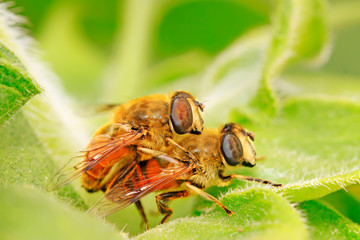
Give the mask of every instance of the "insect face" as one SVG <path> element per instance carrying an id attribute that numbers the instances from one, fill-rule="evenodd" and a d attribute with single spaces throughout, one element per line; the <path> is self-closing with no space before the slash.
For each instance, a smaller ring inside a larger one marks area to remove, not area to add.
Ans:
<path id="1" fill-rule="evenodd" d="M 241 164 L 248 167 L 254 167 L 256 164 L 256 154 L 255 147 L 253 143 L 254 139 L 254 133 L 248 132 L 239 125 L 231 123 L 225 125 L 221 131 L 220 149 L 222 154 L 223 158 L 227 164 L 231 166 L 235 166 Z"/>
<path id="2" fill-rule="evenodd" d="M 188 93 L 180 91 L 177 91 L 172 97 L 171 101 L 170 114 L 171 123 L 173 128 L 176 133 L 181 134 L 189 133 L 196 134 L 200 134 L 203 129 L 203 120 L 200 114 L 200 111 L 203 111 L 204 105 L 196 101 L 193 96 Z"/>

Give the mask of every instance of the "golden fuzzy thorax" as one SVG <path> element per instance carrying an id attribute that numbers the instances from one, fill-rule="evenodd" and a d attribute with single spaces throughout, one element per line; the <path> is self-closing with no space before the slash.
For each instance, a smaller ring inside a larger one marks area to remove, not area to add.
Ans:
<path id="1" fill-rule="evenodd" d="M 144 97 L 131 101 L 123 105 L 121 105 L 114 111 L 113 115 L 112 122 L 122 124 L 127 124 L 133 127 L 137 128 L 144 127 L 148 134 L 135 145 L 149 148 L 154 149 L 162 150 L 165 145 L 165 141 L 166 137 L 172 137 L 172 131 L 169 122 L 169 104 L 170 100 L 167 95 L 162 95 L 158 94 Z"/>
<path id="2" fill-rule="evenodd" d="M 198 160 L 198 166 L 196 167 L 196 171 L 188 180 L 194 184 L 200 187 L 207 187 L 218 184 L 218 172 L 224 169 L 225 167 L 222 161 L 219 151 L 219 133 L 217 129 L 205 129 L 201 135 L 194 135 L 176 136 L 175 140 L 183 147 L 192 153 Z M 174 148 L 174 156 L 180 156 L 184 159 L 188 159 L 188 158 L 183 151 Z"/>

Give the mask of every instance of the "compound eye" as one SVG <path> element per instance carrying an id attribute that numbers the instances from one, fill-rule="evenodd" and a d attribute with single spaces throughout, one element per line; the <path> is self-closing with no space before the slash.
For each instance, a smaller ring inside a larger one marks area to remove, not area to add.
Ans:
<path id="1" fill-rule="evenodd" d="M 193 121 L 192 109 L 191 106 L 186 98 L 173 98 L 171 106 L 170 117 L 173 127 L 176 133 L 181 134 L 183 134 L 188 133 L 192 125 Z"/>
<path id="2" fill-rule="evenodd" d="M 243 149 L 240 141 L 235 135 L 231 133 L 227 133 L 222 137 L 221 146 L 221 151 L 223 155 L 226 162 L 231 166 L 235 166 L 239 164 L 240 164 L 241 159 L 243 156 Z"/>

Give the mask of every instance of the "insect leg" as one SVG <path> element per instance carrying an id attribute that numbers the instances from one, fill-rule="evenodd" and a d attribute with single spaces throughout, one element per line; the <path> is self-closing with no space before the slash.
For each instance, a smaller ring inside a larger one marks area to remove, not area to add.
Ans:
<path id="1" fill-rule="evenodd" d="M 137 149 L 139 151 L 146 154 L 153 156 L 153 157 L 161 159 L 168 162 L 172 162 L 176 164 L 179 164 L 180 160 L 178 159 L 175 160 L 175 159 L 169 156 L 165 153 L 160 151 L 153 150 L 151 149 L 138 146 Z"/>
<path id="2" fill-rule="evenodd" d="M 165 214 L 164 218 L 161 220 L 161 224 L 165 223 L 171 216 L 173 212 L 173 210 L 168 207 L 168 202 L 177 198 L 179 198 L 188 197 L 190 193 L 186 190 L 181 190 L 183 191 L 168 192 L 160 194 L 156 196 L 156 202 L 159 210 L 161 214 Z"/>
<path id="3" fill-rule="evenodd" d="M 266 156 L 258 156 L 260 157 L 256 157 L 256 161 L 261 161 L 266 159 Z"/>
<path id="4" fill-rule="evenodd" d="M 175 146 L 181 150 L 192 159 L 196 161 L 197 161 L 197 160 L 193 154 L 184 148 L 172 139 L 169 137 L 166 138 L 167 141 Z"/>
<path id="5" fill-rule="evenodd" d="M 138 146 L 137 149 L 139 151 L 146 154 L 151 155 L 154 157 L 158 157 L 162 155 L 165 155 L 165 153 L 160 151 L 153 150 L 151 149 Z"/>
<path id="6" fill-rule="evenodd" d="M 94 111 L 97 113 L 100 113 L 112 110 L 116 107 L 122 105 L 119 103 L 115 104 L 100 104 L 96 106 L 95 107 Z"/>
<path id="7" fill-rule="evenodd" d="M 225 183 L 230 183 L 234 178 L 239 179 L 247 181 L 252 181 L 264 184 L 270 185 L 276 187 L 283 187 L 283 185 L 281 184 L 274 183 L 268 180 L 266 180 L 259 178 L 255 178 L 247 176 L 242 175 L 232 174 L 228 176 L 224 176 L 222 172 L 219 172 L 219 176 L 221 180 Z"/>
<path id="8" fill-rule="evenodd" d="M 142 205 L 140 200 L 139 200 L 135 202 L 135 204 L 141 215 L 142 216 L 143 222 L 145 225 L 145 230 L 148 230 L 149 228 L 149 226 L 147 218 Z"/>
<path id="9" fill-rule="evenodd" d="M 185 186 L 189 188 L 193 191 L 205 198 L 209 200 L 214 202 L 220 206 L 228 215 L 229 217 L 235 212 L 233 212 L 227 208 L 217 199 L 211 195 L 207 193 L 199 188 L 193 185 L 189 182 L 185 182 Z"/>

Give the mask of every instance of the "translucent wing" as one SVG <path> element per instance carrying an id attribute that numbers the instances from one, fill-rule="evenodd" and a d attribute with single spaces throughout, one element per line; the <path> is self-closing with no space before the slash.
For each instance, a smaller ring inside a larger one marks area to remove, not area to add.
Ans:
<path id="1" fill-rule="evenodd" d="M 103 165 L 122 156 L 127 153 L 124 147 L 129 145 L 139 138 L 143 135 L 141 129 L 140 130 L 136 130 L 114 137 L 104 134 L 98 135 L 92 138 L 92 140 L 87 150 L 82 152 L 84 155 L 78 156 L 83 158 L 82 162 L 74 164 L 74 157 L 62 168 L 55 174 L 49 182 L 46 187 L 47 190 L 50 191 L 63 186 L 73 180 L 77 178 L 87 171 L 99 164 Z"/>
<path id="2" fill-rule="evenodd" d="M 148 194 L 155 191 L 165 189 L 167 185 L 171 185 L 178 178 L 191 172 L 194 167 L 193 163 L 184 163 L 174 158 L 172 158 L 166 155 L 158 156 L 156 160 L 152 159 L 147 161 L 161 161 L 160 165 L 168 165 L 168 166 L 159 168 L 157 167 L 151 168 L 151 166 L 146 168 L 146 178 L 141 170 L 140 164 L 144 164 L 144 162 L 138 163 L 134 165 L 127 175 L 112 188 L 93 206 L 87 211 L 91 214 L 99 217 L 103 217 L 111 214 L 137 201 Z"/>
<path id="3" fill-rule="evenodd" d="M 85 105 L 77 109 L 77 113 L 81 116 L 85 117 L 89 117 L 96 116 L 96 115 L 108 113 L 108 112 L 113 110 L 117 107 L 121 105 L 120 103 L 116 104 L 97 104 Z"/>

